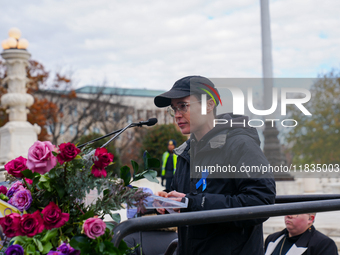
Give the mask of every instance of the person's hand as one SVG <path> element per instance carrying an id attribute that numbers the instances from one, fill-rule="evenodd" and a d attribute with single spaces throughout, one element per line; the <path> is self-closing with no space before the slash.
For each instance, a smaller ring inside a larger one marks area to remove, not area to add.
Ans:
<path id="1" fill-rule="evenodd" d="M 166 198 L 168 197 L 168 193 L 164 191 L 158 191 L 160 192 L 156 192 L 155 195 L 158 196 Z M 165 214 L 165 208 L 158 208 L 156 209 L 158 213 L 163 214 Z"/>
<path id="2" fill-rule="evenodd" d="M 156 194 L 154 195 L 166 198 L 168 197 L 168 193 L 164 191 L 159 191 L 154 193 Z"/>
<path id="3" fill-rule="evenodd" d="M 173 191 L 167 194 L 169 196 L 167 196 L 168 198 L 173 200 L 176 201 L 181 202 L 183 197 L 187 196 L 186 195 L 186 194 L 175 191 Z M 180 208 L 173 208 L 174 211 L 179 213 L 180 212 Z"/>
<path id="4" fill-rule="evenodd" d="M 167 194 L 167 197 L 173 200 L 180 202 L 182 201 L 182 198 L 186 196 L 186 194 L 175 191 L 171 191 L 171 192 Z"/>

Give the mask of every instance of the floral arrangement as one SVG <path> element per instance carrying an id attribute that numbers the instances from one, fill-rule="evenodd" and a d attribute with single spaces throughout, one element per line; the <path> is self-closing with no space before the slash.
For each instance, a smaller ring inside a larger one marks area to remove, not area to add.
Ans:
<path id="1" fill-rule="evenodd" d="M 43 142 L 37 141 L 30 147 L 27 158 L 19 157 L 7 163 L 4 167 L 8 173 L 7 178 L 11 185 L 9 189 L 4 186 L 0 186 L 0 204 L 8 204 L 16 208 L 15 212 L 6 213 L 7 208 L 3 213 L 4 217 L 0 218 L 0 224 L 6 239 L 11 239 L 5 254 L 30 254 L 34 255 L 43 254 L 67 254 L 71 255 L 80 254 L 127 254 L 131 249 L 123 242 L 116 248 L 112 242 L 114 226 L 120 222 L 120 215 L 111 212 L 122 208 L 125 203 L 128 207 L 137 206 L 138 210 L 143 210 L 143 202 L 149 194 L 131 185 L 132 182 L 143 178 L 156 182 L 157 173 L 149 168 L 159 166 L 159 161 L 150 157 L 146 151 L 143 156 L 144 164 L 144 170 L 139 172 L 139 165 L 131 160 L 133 171 L 128 166 L 123 166 L 120 170 L 120 178 L 107 171 L 106 167 L 112 164 L 114 156 L 104 148 L 98 148 L 94 150 L 90 148 L 78 149 L 73 143 L 64 143 L 56 147 L 47 141 Z M 88 205 L 84 203 L 87 193 L 96 188 L 99 195 L 94 202 Z M 104 215 L 110 215 L 113 222 L 103 222 Z"/>

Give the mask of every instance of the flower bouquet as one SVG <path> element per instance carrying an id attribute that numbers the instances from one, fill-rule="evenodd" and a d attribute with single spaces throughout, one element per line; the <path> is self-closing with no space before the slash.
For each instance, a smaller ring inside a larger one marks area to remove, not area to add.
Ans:
<path id="1" fill-rule="evenodd" d="M 128 254 L 131 249 L 123 242 L 116 248 L 112 242 L 114 226 L 120 221 L 120 215 L 111 212 L 123 208 L 124 204 L 128 207 L 137 206 L 138 210 L 143 210 L 143 203 L 149 194 L 131 185 L 131 182 L 144 178 L 157 183 L 157 173 L 149 168 L 159 166 L 159 160 L 150 157 L 146 151 L 143 156 L 144 164 L 144 170 L 138 172 L 140 166 L 132 160 L 133 172 L 125 165 L 120 170 L 120 178 L 107 171 L 105 168 L 112 163 L 114 156 L 104 148 L 98 148 L 94 151 L 90 148 L 78 149 L 73 143 L 64 143 L 56 147 L 49 142 L 43 142 L 37 141 L 30 147 L 27 158 L 19 157 L 7 163 L 4 167 L 8 173 L 7 178 L 11 184 L 9 190 L 4 186 L 0 186 L 0 211 L 2 215 L 0 221 L 5 241 L 9 240 L 5 254 L 30 254 L 34 255 L 43 254 L 83 254 Z M 84 203 L 87 194 L 95 188 L 100 195 L 94 202 L 88 205 Z M 104 215 L 111 215 L 112 222 L 103 222 Z"/>

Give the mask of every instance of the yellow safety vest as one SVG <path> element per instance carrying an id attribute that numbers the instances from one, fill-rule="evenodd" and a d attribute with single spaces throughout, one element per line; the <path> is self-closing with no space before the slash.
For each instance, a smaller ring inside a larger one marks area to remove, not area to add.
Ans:
<path id="1" fill-rule="evenodd" d="M 170 155 L 171 154 L 167 151 L 163 154 L 162 161 L 162 170 L 161 175 L 164 176 L 165 176 L 165 171 L 166 171 L 165 169 L 167 161 Z M 177 162 L 177 155 L 173 153 L 173 168 L 174 166 L 173 174 L 175 174 Z"/>

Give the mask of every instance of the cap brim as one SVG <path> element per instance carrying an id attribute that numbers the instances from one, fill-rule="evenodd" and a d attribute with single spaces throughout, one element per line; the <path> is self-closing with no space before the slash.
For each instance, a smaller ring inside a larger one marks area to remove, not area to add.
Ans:
<path id="1" fill-rule="evenodd" d="M 190 91 L 173 89 L 160 95 L 155 97 L 154 102 L 157 107 L 165 107 L 171 105 L 171 99 L 174 99 L 186 97 L 190 95 Z"/>

